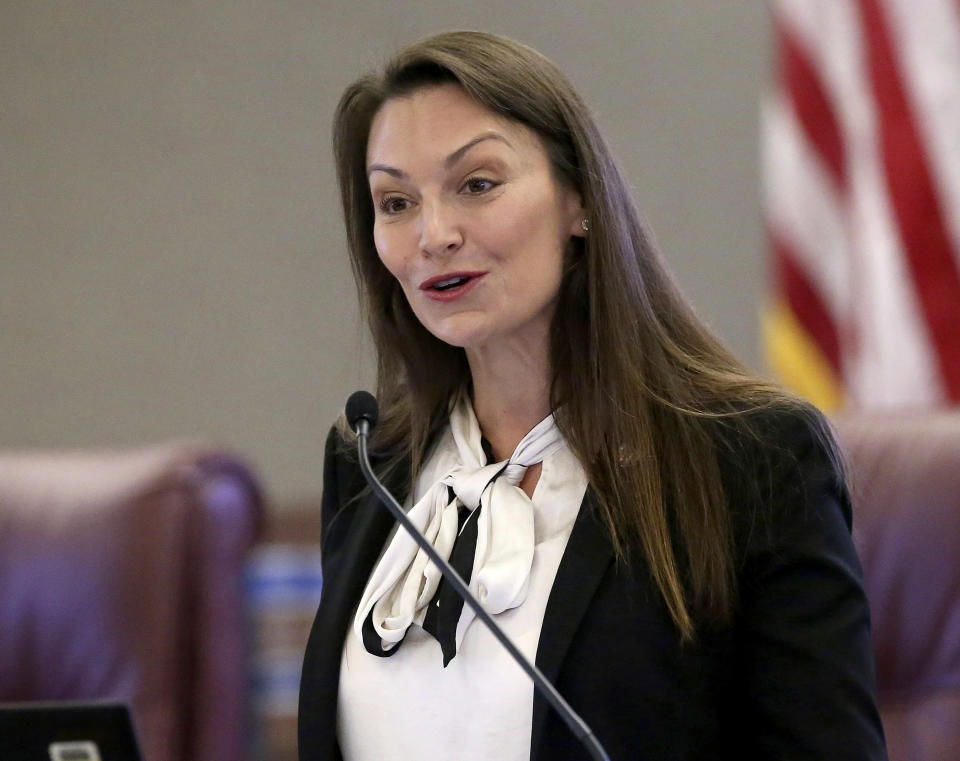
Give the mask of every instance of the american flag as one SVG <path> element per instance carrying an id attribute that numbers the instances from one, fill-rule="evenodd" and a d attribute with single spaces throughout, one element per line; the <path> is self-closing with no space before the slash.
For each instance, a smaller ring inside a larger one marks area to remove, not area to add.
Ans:
<path id="1" fill-rule="evenodd" d="M 930 406 L 960 403 L 960 0 L 772 0 L 772 15 L 777 63 L 775 82 L 763 105 L 764 213 L 773 260 L 773 288 L 764 323 L 764 338 L 771 367 L 788 384 L 825 409 Z"/>

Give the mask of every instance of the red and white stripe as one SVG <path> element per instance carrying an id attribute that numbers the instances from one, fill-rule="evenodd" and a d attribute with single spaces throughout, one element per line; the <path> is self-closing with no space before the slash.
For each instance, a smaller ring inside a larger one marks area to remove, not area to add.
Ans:
<path id="1" fill-rule="evenodd" d="M 773 20 L 779 63 L 777 86 L 764 105 L 764 146 L 766 220 L 773 250 L 776 294 L 832 369 L 848 405 L 871 408 L 960 402 L 960 0 L 773 0 Z"/>

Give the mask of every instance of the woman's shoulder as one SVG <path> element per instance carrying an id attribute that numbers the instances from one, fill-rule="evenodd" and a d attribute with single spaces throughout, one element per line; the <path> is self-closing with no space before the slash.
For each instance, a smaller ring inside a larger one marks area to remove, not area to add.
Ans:
<path id="1" fill-rule="evenodd" d="M 356 436 L 342 417 L 331 426 L 326 439 L 324 461 L 324 493 L 330 495 L 330 507 L 340 508 L 350 503 L 368 488 L 361 469 Z M 408 486 L 410 464 L 409 458 L 398 452 L 398 448 L 372 447 L 367 451 L 373 471 L 393 493 L 403 492 Z"/>
<path id="2" fill-rule="evenodd" d="M 783 401 L 740 411 L 736 414 L 716 419 L 714 426 L 714 440 L 721 477 L 734 518 L 747 519 L 750 525 L 773 524 L 805 518 L 821 509 L 839 509 L 849 531 L 851 512 L 844 476 L 843 461 L 829 422 L 817 408 L 803 401 L 787 399 Z"/>
<path id="3" fill-rule="evenodd" d="M 321 537 L 325 549 L 332 541 L 335 545 L 336 529 L 343 522 L 343 511 L 362 487 L 363 481 L 362 473 L 356 460 L 355 448 L 348 445 L 346 434 L 341 425 L 335 423 L 330 429 L 326 438 L 323 469 L 323 486 L 321 506 Z"/>
<path id="4" fill-rule="evenodd" d="M 833 470 L 842 471 L 840 456 L 830 424 L 822 412 L 808 402 L 788 399 L 749 408 L 744 408 L 716 417 L 711 421 L 712 433 L 721 467 L 742 472 L 771 470 L 778 471 L 816 463 Z"/>

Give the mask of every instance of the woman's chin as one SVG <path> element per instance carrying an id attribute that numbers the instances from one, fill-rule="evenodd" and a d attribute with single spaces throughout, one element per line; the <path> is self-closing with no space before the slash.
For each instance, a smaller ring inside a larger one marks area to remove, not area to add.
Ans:
<path id="1" fill-rule="evenodd" d="M 490 337 L 490 331 L 486 326 L 478 324 L 476 320 L 459 319 L 455 317 L 439 323 L 425 324 L 426 328 L 438 339 L 450 345 L 468 350 L 480 347 L 487 343 Z"/>
<path id="2" fill-rule="evenodd" d="M 451 346 L 461 348 L 467 351 L 481 347 L 485 342 L 470 334 L 465 335 L 461 332 L 453 331 L 431 331 L 436 338 Z"/>

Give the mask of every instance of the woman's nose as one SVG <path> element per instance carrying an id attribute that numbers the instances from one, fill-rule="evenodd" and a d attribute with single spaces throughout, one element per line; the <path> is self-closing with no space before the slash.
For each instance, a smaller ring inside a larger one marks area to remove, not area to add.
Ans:
<path id="1" fill-rule="evenodd" d="M 429 257 L 447 256 L 458 250 L 463 242 L 463 237 L 458 216 L 454 210 L 439 202 L 423 203 L 421 216 L 420 247 L 423 254 Z"/>

